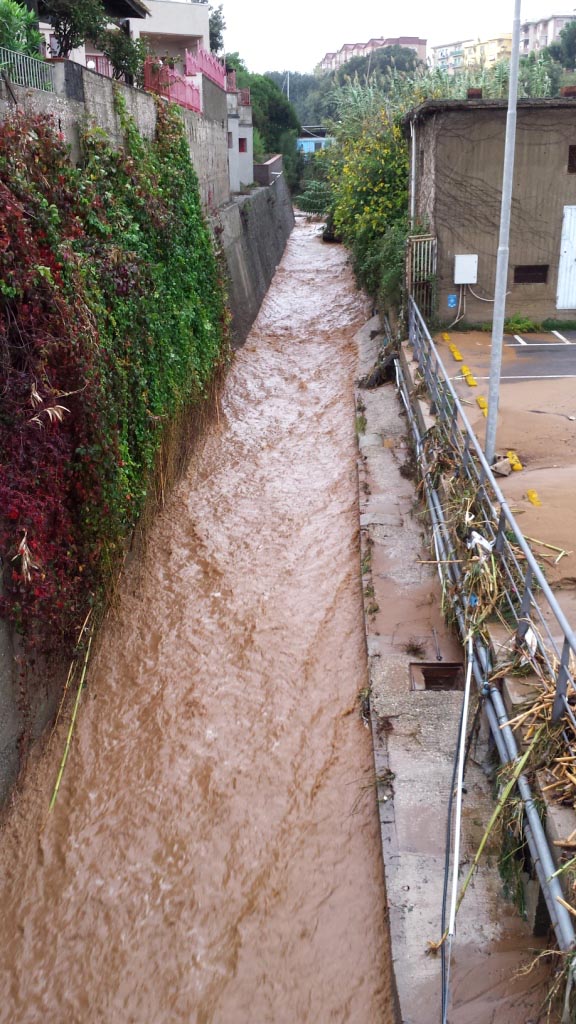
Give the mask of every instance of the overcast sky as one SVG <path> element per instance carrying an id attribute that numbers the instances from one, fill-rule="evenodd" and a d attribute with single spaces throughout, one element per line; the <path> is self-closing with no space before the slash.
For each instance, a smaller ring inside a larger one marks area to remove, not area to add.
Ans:
<path id="1" fill-rule="evenodd" d="M 269 70 L 311 72 L 327 51 L 338 51 L 345 42 L 365 42 L 372 37 L 417 36 L 428 39 L 428 47 L 453 41 L 494 35 L 512 31 L 514 0 L 481 0 L 475 4 L 452 0 L 441 0 L 437 4 L 424 0 L 383 4 L 368 0 L 291 0 L 283 3 L 258 0 L 222 0 L 227 27 L 224 36 L 227 52 L 238 51 L 251 72 L 261 73 Z M 523 0 L 521 19 L 534 19 L 552 14 L 573 13 L 569 3 L 555 5 L 549 0 Z M 222 1 L 212 0 L 213 7 Z"/>

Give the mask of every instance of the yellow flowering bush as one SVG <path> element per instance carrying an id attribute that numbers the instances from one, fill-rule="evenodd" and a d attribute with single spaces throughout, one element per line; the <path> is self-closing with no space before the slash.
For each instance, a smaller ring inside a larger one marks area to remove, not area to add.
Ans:
<path id="1" fill-rule="evenodd" d="M 368 121 L 359 135 L 344 139 L 340 146 L 340 161 L 333 163 L 331 183 L 334 195 L 334 222 L 345 243 L 352 246 L 359 235 L 382 236 L 387 228 L 405 217 L 407 201 L 408 165 L 407 148 L 399 125 L 389 123 L 385 110 L 381 110 L 376 120 Z"/>

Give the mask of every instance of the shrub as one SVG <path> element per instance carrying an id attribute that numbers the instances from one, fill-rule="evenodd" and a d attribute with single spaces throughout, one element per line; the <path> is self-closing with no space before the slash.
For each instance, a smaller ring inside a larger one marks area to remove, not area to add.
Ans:
<path id="1" fill-rule="evenodd" d="M 143 86 L 144 64 L 147 54 L 147 47 L 142 39 L 134 40 L 121 29 L 107 29 L 98 36 L 98 45 L 102 52 L 111 62 L 113 69 L 113 76 L 115 80 L 124 79 L 130 82 L 135 82 L 138 86 Z"/>
<path id="2" fill-rule="evenodd" d="M 304 212 L 312 214 L 325 215 L 329 213 L 333 205 L 333 194 L 330 185 L 324 181 L 313 180 L 308 182 L 303 193 L 295 199 L 296 206 Z"/>
<path id="3" fill-rule="evenodd" d="M 41 36 L 38 30 L 34 13 L 15 0 L 0 0 L 0 46 L 8 49 L 35 57 L 40 57 Z"/>

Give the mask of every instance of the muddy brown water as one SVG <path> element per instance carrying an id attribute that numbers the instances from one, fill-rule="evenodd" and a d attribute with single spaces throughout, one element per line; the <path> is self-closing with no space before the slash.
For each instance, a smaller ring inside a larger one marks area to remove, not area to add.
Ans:
<path id="1" fill-rule="evenodd" d="M 94 661 L 56 808 L 41 830 L 65 737 L 60 729 L 27 778 L 4 827 L 1 857 L 0 1022 L 97 1024 L 352 1022 L 386 1024 L 393 1020 L 388 937 L 369 735 L 358 718 L 357 694 L 367 681 L 359 576 L 356 452 L 352 387 L 355 363 L 353 335 L 367 314 L 340 247 L 323 246 L 313 225 L 298 224 L 247 344 L 235 360 L 224 389 L 220 419 L 210 429 L 152 531 L 143 565 L 129 574 Z"/>

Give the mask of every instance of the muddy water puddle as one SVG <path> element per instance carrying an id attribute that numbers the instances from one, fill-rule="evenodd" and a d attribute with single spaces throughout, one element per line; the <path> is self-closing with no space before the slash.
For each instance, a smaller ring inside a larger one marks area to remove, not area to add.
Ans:
<path id="1" fill-rule="evenodd" d="M 61 731 L 34 768 L 8 816 L 3 835 L 0 1022 L 97 1024 L 359 1022 L 393 1021 L 388 940 L 370 742 L 357 714 L 357 694 L 367 681 L 358 566 L 356 451 L 352 386 L 355 358 L 352 336 L 367 314 L 339 247 L 323 246 L 311 225 L 297 227 L 249 340 L 234 362 L 225 386 L 219 423 L 213 424 L 152 532 L 143 566 L 130 574 L 95 659 L 56 808 L 41 830 L 65 737 Z"/>

